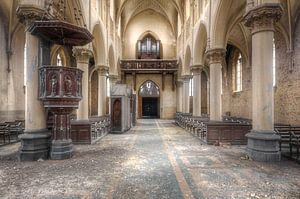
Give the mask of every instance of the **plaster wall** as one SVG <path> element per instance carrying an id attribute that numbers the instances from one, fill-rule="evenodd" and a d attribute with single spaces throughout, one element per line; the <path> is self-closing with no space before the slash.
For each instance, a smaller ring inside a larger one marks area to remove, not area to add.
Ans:
<path id="1" fill-rule="evenodd" d="M 3 27 L 2 21 L 0 19 L 0 94 L 0 121 L 12 121 L 18 119 L 24 119 L 25 96 L 23 87 L 24 83 L 24 48 L 25 38 L 24 29 L 20 28 L 13 36 L 12 40 L 11 49 L 12 53 L 10 59 L 9 69 L 8 71 L 7 48 L 7 43 Z"/>
<path id="2" fill-rule="evenodd" d="M 134 17 L 129 23 L 125 31 L 123 39 L 123 59 L 136 59 L 136 44 L 138 39 L 139 41 L 140 36 L 144 34 L 145 32 L 150 31 L 156 34 L 161 41 L 163 54 L 162 52 L 163 59 L 172 59 L 176 58 L 176 42 L 174 34 L 172 29 L 170 25 L 166 19 L 161 15 L 152 10 L 148 10 L 141 13 Z"/>
<path id="3" fill-rule="evenodd" d="M 160 91 L 160 118 L 163 119 L 172 119 L 175 117 L 176 109 L 176 88 L 173 92 L 172 87 L 172 75 L 166 75 L 165 80 L 165 88 L 166 89 L 162 90 L 162 76 L 157 74 L 153 75 L 154 74 L 137 74 L 136 77 L 136 91 L 134 91 L 137 95 L 138 96 L 139 88 L 145 81 L 150 80 L 154 82 L 159 87 Z M 134 88 L 133 79 L 132 75 L 127 75 L 126 78 L 126 83 L 129 87 L 133 89 Z M 136 110 L 138 111 L 138 104 Z M 138 103 L 138 98 L 137 99 L 137 105 Z M 138 117 L 138 112 L 137 115 Z"/>

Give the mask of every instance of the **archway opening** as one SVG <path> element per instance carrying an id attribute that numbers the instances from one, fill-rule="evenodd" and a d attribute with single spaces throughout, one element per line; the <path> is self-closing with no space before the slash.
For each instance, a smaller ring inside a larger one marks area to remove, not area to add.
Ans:
<path id="1" fill-rule="evenodd" d="M 138 108 L 139 116 L 142 118 L 159 118 L 160 116 L 160 92 L 159 88 L 153 81 L 147 80 L 145 83 L 140 86 L 139 91 L 139 110 Z"/>

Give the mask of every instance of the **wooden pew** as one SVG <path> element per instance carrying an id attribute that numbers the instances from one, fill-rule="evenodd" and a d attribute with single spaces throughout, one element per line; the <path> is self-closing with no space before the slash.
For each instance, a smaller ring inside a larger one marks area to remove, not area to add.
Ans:
<path id="1" fill-rule="evenodd" d="M 300 126 L 291 126 L 290 129 L 291 129 L 290 134 L 290 144 L 289 142 L 290 150 L 290 157 L 295 158 L 298 160 L 300 159 Z M 294 152 L 295 152 L 295 156 L 294 157 Z M 295 151 L 294 150 L 295 148 Z"/>
<path id="2" fill-rule="evenodd" d="M 4 145 L 5 144 L 10 143 L 10 137 L 9 124 L 5 123 L 0 123 L 0 145 Z"/>
<path id="3" fill-rule="evenodd" d="M 233 145 L 246 145 L 247 143 L 247 139 L 245 135 L 252 129 L 251 125 L 247 124 L 240 123 L 234 122 L 215 122 L 211 121 L 205 124 L 207 129 L 205 133 L 205 131 L 201 132 L 202 134 L 200 137 L 201 140 L 208 144 L 213 144 L 218 145 L 221 143 L 227 143 Z"/>

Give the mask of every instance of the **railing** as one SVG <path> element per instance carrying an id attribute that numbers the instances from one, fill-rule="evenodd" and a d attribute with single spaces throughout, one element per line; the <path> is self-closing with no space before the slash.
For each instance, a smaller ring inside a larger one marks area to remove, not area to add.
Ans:
<path id="1" fill-rule="evenodd" d="M 109 133 L 111 128 L 111 124 L 110 115 L 103 115 L 105 116 L 90 117 L 91 129 L 91 138 L 92 142 L 94 142 L 98 140 L 103 137 Z"/>
<path id="2" fill-rule="evenodd" d="M 177 60 L 163 60 L 157 59 L 159 60 L 121 60 L 121 69 L 124 70 L 168 70 L 175 71 L 178 69 L 178 65 Z"/>

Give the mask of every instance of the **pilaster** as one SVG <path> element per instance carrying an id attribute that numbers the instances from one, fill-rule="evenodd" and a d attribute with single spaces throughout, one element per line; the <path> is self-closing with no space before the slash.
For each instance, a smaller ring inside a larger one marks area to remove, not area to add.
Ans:
<path id="1" fill-rule="evenodd" d="M 96 67 L 98 71 L 99 76 L 98 79 L 98 115 L 101 116 L 106 114 L 106 107 L 107 89 L 107 76 L 109 72 L 109 67 L 104 65 L 97 65 Z"/>

